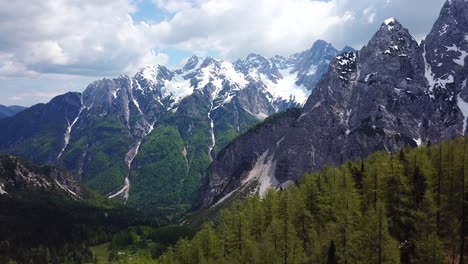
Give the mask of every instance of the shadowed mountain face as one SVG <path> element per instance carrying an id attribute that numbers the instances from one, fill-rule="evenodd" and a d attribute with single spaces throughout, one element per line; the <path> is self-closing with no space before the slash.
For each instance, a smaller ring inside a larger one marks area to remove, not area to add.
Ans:
<path id="1" fill-rule="evenodd" d="M 210 58 L 191 57 L 183 68 L 172 71 L 163 66 L 145 66 L 132 77 L 124 76 L 96 81 L 90 84 L 83 93 L 69 93 L 56 97 L 48 103 L 35 105 L 11 118 L 0 121 L 0 151 L 17 155 L 39 164 L 53 164 L 61 166 L 76 174 L 81 181 L 111 198 L 121 199 L 130 205 L 148 211 L 155 209 L 172 214 L 190 207 L 212 160 L 225 145 L 252 125 L 275 113 L 289 108 L 302 106 L 331 61 L 339 52 L 328 43 L 318 40 L 309 50 L 286 57 L 276 56 L 270 59 L 255 54 L 231 63 Z"/>
<path id="2" fill-rule="evenodd" d="M 46 192 L 53 193 L 60 196 L 77 200 L 83 199 L 85 193 L 81 188 L 78 182 L 69 174 L 57 168 L 51 166 L 39 167 L 33 165 L 28 162 L 24 161 L 12 156 L 0 155 L 0 195 L 9 197 L 17 194 L 33 192 Z"/>
<path id="3" fill-rule="evenodd" d="M 358 52 L 347 52 L 334 59 L 300 112 L 290 113 L 271 121 L 244 135 L 226 148 L 211 165 L 207 180 L 202 188 L 199 205 L 206 208 L 219 201 L 257 191 L 263 194 L 266 189 L 285 186 L 302 177 L 305 172 L 313 172 L 328 164 L 338 164 L 348 159 L 364 157 L 377 150 L 394 152 L 404 146 L 415 146 L 448 139 L 465 134 L 468 114 L 468 92 L 467 88 L 468 62 L 468 1 L 454 0 L 445 3 L 438 19 L 426 39 L 419 45 L 406 29 L 395 19 L 386 20 L 367 45 Z"/>
<path id="4" fill-rule="evenodd" d="M 26 109 L 26 107 L 18 106 L 14 105 L 12 106 L 8 106 L 0 105 L 0 119 L 1 119 L 13 116 L 18 113 Z"/>

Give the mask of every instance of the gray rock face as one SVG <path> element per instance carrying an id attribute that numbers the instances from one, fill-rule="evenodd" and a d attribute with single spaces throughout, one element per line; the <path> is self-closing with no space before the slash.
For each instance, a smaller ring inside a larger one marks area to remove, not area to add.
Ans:
<path id="1" fill-rule="evenodd" d="M 468 2 L 461 0 L 446 1 L 434 28 L 420 47 L 407 30 L 395 19 L 386 20 L 367 45 L 358 52 L 345 52 L 332 61 L 327 71 L 318 83 L 297 118 L 283 117 L 246 134 L 230 145 L 216 158 L 211 167 L 200 197 L 199 206 L 207 207 L 243 192 L 247 189 L 264 193 L 267 188 L 278 188 L 302 177 L 305 172 L 314 172 L 328 164 L 338 164 L 348 159 L 364 157 L 377 150 L 396 151 L 404 146 L 412 146 L 444 140 L 465 134 L 468 114 L 468 105 L 463 98 L 468 95 L 466 84 L 468 70 L 466 64 L 468 37 Z M 247 155 L 241 151 L 251 151 Z"/>

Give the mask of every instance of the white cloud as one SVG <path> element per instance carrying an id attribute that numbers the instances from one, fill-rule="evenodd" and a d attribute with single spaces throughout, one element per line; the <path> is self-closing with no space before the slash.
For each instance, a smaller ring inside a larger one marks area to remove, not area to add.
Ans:
<path id="1" fill-rule="evenodd" d="M 201 0 L 195 1 L 179 0 L 175 1 L 163 0 L 156 0 L 159 6 L 176 6 L 173 8 L 165 7 L 165 10 L 173 10 L 173 18 L 159 23 L 148 25 L 153 38 L 158 40 L 162 46 L 176 47 L 191 51 L 208 50 L 214 50 L 219 52 L 221 57 L 232 59 L 244 56 L 251 52 L 267 55 L 281 54 L 286 55 L 306 49 L 318 38 L 330 41 L 337 46 L 351 45 L 357 48 L 366 43 L 377 29 L 382 21 L 389 17 L 396 17 L 416 35 L 427 34 L 434 21 L 444 0 L 362 0 L 358 1 L 348 0 L 332 0 L 328 1 L 310 0 L 296 0 L 292 1 L 278 0 Z M 420 12 L 412 12 L 416 7 Z"/>
<path id="2" fill-rule="evenodd" d="M 161 9 L 171 13 L 186 9 L 191 7 L 195 4 L 194 3 L 193 1 L 183 0 L 153 0 L 157 6 L 161 8 Z"/>
<path id="3" fill-rule="evenodd" d="M 324 39 L 331 42 L 338 48 L 348 45 L 358 48 L 366 43 L 387 17 L 396 17 L 419 40 L 429 31 L 437 16 L 444 0 L 302 0 L 94 0 L 36 0 L 0 0 L 0 79 L 1 93 L 9 89 L 11 99 L 15 94 L 15 78 L 19 87 L 25 87 L 24 78 L 29 79 L 28 86 L 31 91 L 35 83 L 41 82 L 41 93 L 54 86 L 57 74 L 82 79 L 69 85 L 68 90 L 85 89 L 84 81 L 89 79 L 122 74 L 133 74 L 136 69 L 146 64 L 167 64 L 170 59 L 163 51 L 169 48 L 201 55 L 216 53 L 223 59 L 234 60 L 252 52 L 270 56 L 278 54 L 287 55 L 309 48 L 316 39 Z M 163 11 L 152 19 L 142 21 L 132 19 L 142 2 L 151 3 Z M 53 74 L 54 78 L 46 77 Z"/>
<path id="4" fill-rule="evenodd" d="M 251 52 L 267 55 L 281 54 L 286 55 L 306 49 L 317 39 L 321 38 L 330 41 L 338 47 L 346 45 L 358 46 L 364 44 L 378 27 L 379 23 L 389 16 L 395 16 L 409 27 L 414 26 L 416 36 L 431 26 L 443 0 L 415 0 L 410 3 L 405 0 L 333 0 L 329 1 L 309 0 L 174 0 L 150 0 L 161 9 L 172 14 L 161 22 L 135 22 L 132 18 L 142 0 L 102 0 L 98 1 L 48 0 L 37 1 L 19 0 L 4 3 L 0 0 L 0 36 L 9 36 L 0 38 L 0 53 L 9 58 L 0 65 L 0 76 L 30 75 L 36 73 L 56 73 L 99 76 L 116 75 L 122 73 L 130 73 L 145 64 L 167 63 L 169 59 L 167 54 L 152 52 L 166 48 L 177 48 L 196 53 L 217 52 L 222 58 L 233 59 L 244 56 Z M 419 12 L 412 12 L 411 6 L 419 6 Z"/>
<path id="5" fill-rule="evenodd" d="M 57 0 L 43 0 L 39 1 L 18 0 L 0 4 L 0 35 L 9 37 L 2 37 L 0 41 L 0 51 L 9 56 L 9 60 L 0 71 L 1 75 L 27 75 L 31 72 L 44 73 L 56 73 L 99 76 L 133 72 L 142 63 L 167 63 L 167 57 L 163 54 L 156 54 L 151 51 L 157 42 L 144 36 L 148 26 L 142 22 L 138 24 L 133 21 L 131 15 L 137 9 L 132 3 L 126 0 L 75 1 Z"/>

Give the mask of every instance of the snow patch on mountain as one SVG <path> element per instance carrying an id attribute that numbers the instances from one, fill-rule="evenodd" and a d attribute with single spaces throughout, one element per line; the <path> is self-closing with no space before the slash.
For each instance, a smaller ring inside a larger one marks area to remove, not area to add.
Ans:
<path id="1" fill-rule="evenodd" d="M 395 22 L 396 24 L 396 19 L 394 18 L 389 18 L 384 21 L 384 22 L 387 27 L 389 30 L 393 30 L 394 28 Z"/>
<path id="2" fill-rule="evenodd" d="M 154 124 L 150 124 L 146 121 L 148 128 L 147 132 L 143 134 L 142 138 L 126 153 L 125 160 L 128 170 L 128 172 L 124 180 L 124 184 L 122 188 L 113 194 L 108 194 L 108 198 L 110 198 L 111 199 L 122 195 L 125 205 L 128 200 L 130 188 L 131 186 L 129 177 L 130 175 L 132 163 L 139 151 L 140 146 L 145 137 L 150 134 L 153 130 L 154 128 Z"/>
<path id="3" fill-rule="evenodd" d="M 162 94 L 163 98 L 166 97 L 170 97 L 175 100 L 174 104 L 178 104 L 183 98 L 190 96 L 193 92 L 193 88 L 192 88 L 190 83 L 190 79 L 186 79 L 181 75 L 176 75 L 170 80 L 166 80 L 165 83 L 164 87 L 162 89 Z"/>
<path id="4" fill-rule="evenodd" d="M 157 76 L 157 66 L 153 65 L 147 65 L 140 70 L 141 76 L 145 79 L 149 81 L 153 81 L 153 83 Z"/>
<path id="5" fill-rule="evenodd" d="M 429 86 L 429 95 L 433 100 L 434 98 L 433 89 L 436 83 L 436 81 L 434 77 L 434 72 L 433 74 L 431 66 L 428 62 L 426 56 L 426 47 L 424 44 L 423 50 L 424 48 L 423 53 L 422 55 L 424 60 L 425 66 L 425 76 L 428 82 Z"/>
<path id="6" fill-rule="evenodd" d="M 0 184 L 0 195 L 7 194 L 8 194 L 4 189 L 4 184 Z"/>
<path id="7" fill-rule="evenodd" d="M 244 88 L 248 83 L 248 82 L 245 78 L 244 74 L 240 73 L 241 72 L 236 71 L 232 63 L 226 62 L 222 62 L 221 64 L 221 68 L 219 72 L 219 76 L 224 76 L 226 80 L 228 80 L 232 85 L 236 85 L 240 88 Z"/>
<path id="8" fill-rule="evenodd" d="M 279 71 L 283 78 L 276 80 L 276 83 L 269 79 L 264 75 L 260 75 L 260 77 L 266 85 L 266 90 L 272 95 L 274 100 L 288 100 L 295 101 L 302 105 L 304 105 L 307 99 L 310 94 L 312 92 L 302 85 L 298 86 L 296 83 L 297 79 L 297 75 L 294 73 L 292 73 L 293 68 L 286 68 Z"/>
<path id="9" fill-rule="evenodd" d="M 71 194 L 73 198 L 77 199 L 82 197 L 79 196 L 79 195 L 65 186 L 60 183 L 57 179 L 54 179 L 55 183 L 63 190 Z"/>
<path id="10" fill-rule="evenodd" d="M 450 26 L 447 24 L 445 24 L 439 32 L 440 36 L 441 36 L 445 34 L 446 34 L 447 30 L 447 28 Z"/>
<path id="11" fill-rule="evenodd" d="M 468 111 L 468 103 L 463 100 L 460 96 L 460 93 L 457 98 L 457 105 L 462 113 L 463 115 L 463 126 L 462 135 L 464 135 L 466 130 L 467 125 Z"/>
<path id="12" fill-rule="evenodd" d="M 211 141 L 209 146 L 208 147 L 208 154 L 210 158 L 211 162 L 212 161 L 214 157 L 213 150 L 216 144 L 216 140 L 214 132 L 214 122 L 211 116 L 211 111 L 213 110 L 213 106 L 211 106 L 211 108 L 207 115 L 209 120 L 210 120 L 210 135 L 211 135 L 210 139 Z"/>
<path id="13" fill-rule="evenodd" d="M 465 51 L 461 49 L 456 45 L 455 44 L 451 46 L 447 46 L 445 47 L 449 53 L 451 51 L 458 53 L 456 54 L 460 53 L 460 54 L 457 58 L 453 59 L 454 62 L 463 67 L 464 67 L 465 63 L 465 59 L 468 54 L 468 52 Z"/>
<path id="14" fill-rule="evenodd" d="M 64 137 L 64 145 L 61 150 L 57 157 L 57 159 L 58 161 L 63 154 L 69 144 L 70 139 L 71 135 L 72 129 L 80 118 L 82 112 L 85 108 L 82 97 L 81 98 L 81 104 L 80 109 L 77 115 L 70 125 L 70 123 L 67 117 L 67 122 L 68 126 L 67 126 Z"/>

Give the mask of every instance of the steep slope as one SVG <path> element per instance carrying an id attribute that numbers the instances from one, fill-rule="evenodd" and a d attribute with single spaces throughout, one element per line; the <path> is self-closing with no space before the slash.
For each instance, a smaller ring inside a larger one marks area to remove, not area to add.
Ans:
<path id="1" fill-rule="evenodd" d="M 454 56 L 458 56 L 456 60 L 463 56 L 467 40 L 456 36 L 467 36 L 468 28 L 462 26 L 467 20 L 468 2 L 461 0 L 446 2 L 437 21 L 422 47 L 396 19 L 387 19 L 367 45 L 358 52 L 346 52 L 335 59 L 314 90 L 297 118 L 291 122 L 281 119 L 266 125 L 273 128 L 259 128 L 260 133 L 247 133 L 223 151 L 211 165 L 200 199 L 200 205 L 207 207 L 228 196 L 248 190 L 254 189 L 262 193 L 269 187 L 278 188 L 298 179 L 306 172 L 313 172 L 328 164 L 338 164 L 347 159 L 364 157 L 377 150 L 385 150 L 392 153 L 404 146 L 414 146 L 447 139 L 463 134 L 466 126 L 466 109 L 463 98 L 468 70 L 459 68 L 453 61 Z M 442 65 L 447 55 L 449 59 L 445 71 L 436 75 L 429 71 L 432 65 Z M 441 49 L 441 44 L 447 41 L 457 46 L 458 53 L 448 48 Z M 237 150 L 253 145 L 257 146 L 250 149 L 251 155 Z M 431 59 L 429 51 L 438 51 L 438 58 Z M 446 34 L 440 34 L 440 23 L 444 23 Z"/>
<path id="2" fill-rule="evenodd" d="M 6 118 L 14 115 L 26 109 L 26 107 L 19 106 L 13 105 L 15 106 L 8 106 L 0 105 L 0 119 Z"/>
<path id="3" fill-rule="evenodd" d="M 120 76 L 116 78 L 99 80 L 90 84 L 83 93 L 70 93 L 54 98 L 50 103 L 33 106 L 12 118 L 0 121 L 0 151 L 17 155 L 29 159 L 38 164 L 57 164 L 78 175 L 82 182 L 113 199 L 119 199 L 144 211 L 176 211 L 190 206 L 212 160 L 226 144 L 253 125 L 271 115 L 289 108 L 302 106 L 326 67 L 338 51 L 325 41 L 317 41 L 309 50 L 285 58 L 277 56 L 271 59 L 253 53 L 232 63 L 211 58 L 191 57 L 183 68 L 172 71 L 163 66 L 145 66 L 133 76 Z"/>

